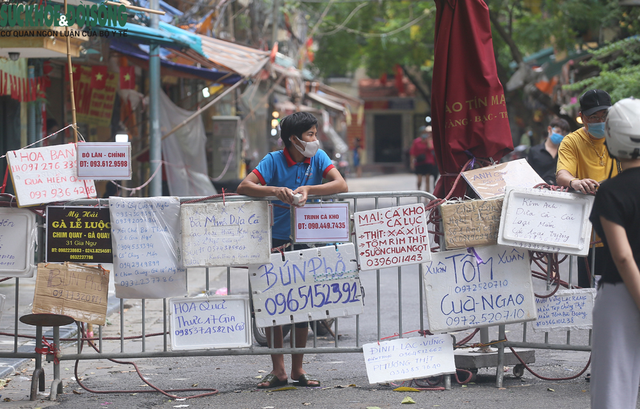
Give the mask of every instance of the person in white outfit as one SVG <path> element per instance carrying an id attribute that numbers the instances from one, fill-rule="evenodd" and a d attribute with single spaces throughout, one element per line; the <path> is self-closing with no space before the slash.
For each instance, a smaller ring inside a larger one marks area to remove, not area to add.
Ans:
<path id="1" fill-rule="evenodd" d="M 606 145 L 611 157 L 620 161 L 622 172 L 617 176 L 602 182 L 597 191 L 590 219 L 596 231 L 604 243 L 604 258 L 601 262 L 605 267 L 598 285 L 598 290 L 593 311 L 593 329 L 591 383 L 591 408 L 596 409 L 636 409 L 640 379 L 640 272 L 639 268 L 640 262 L 640 100 L 623 99 L 612 106 L 609 110 L 605 126 Z"/>

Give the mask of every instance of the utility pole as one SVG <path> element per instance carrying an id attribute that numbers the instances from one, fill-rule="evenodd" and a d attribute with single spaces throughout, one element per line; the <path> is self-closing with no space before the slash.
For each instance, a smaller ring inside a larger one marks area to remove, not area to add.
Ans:
<path id="1" fill-rule="evenodd" d="M 150 152 L 150 173 L 153 177 L 149 187 L 149 192 L 151 197 L 158 196 L 162 196 L 162 176 L 161 169 L 162 165 L 161 158 L 162 160 L 161 140 L 159 118 L 160 66 L 159 45 L 151 43 L 149 51 L 149 90 L 150 100 L 149 104 Z M 150 21 L 150 27 L 157 30 L 159 27 L 159 19 L 157 14 L 151 12 Z M 159 0 L 150 0 L 150 8 L 156 11 L 159 7 Z"/>

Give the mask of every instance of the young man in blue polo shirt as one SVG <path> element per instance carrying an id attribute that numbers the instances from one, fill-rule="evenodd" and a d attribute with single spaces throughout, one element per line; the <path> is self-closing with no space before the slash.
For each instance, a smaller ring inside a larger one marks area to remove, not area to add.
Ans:
<path id="1" fill-rule="evenodd" d="M 348 191 L 347 184 L 339 172 L 332 164 L 327 154 L 319 148 L 317 137 L 317 119 L 311 114 L 304 112 L 297 112 L 284 118 L 281 122 L 281 138 L 285 146 L 283 150 L 267 154 L 258 165 L 238 186 L 237 193 L 257 197 L 276 196 L 279 200 L 273 202 L 274 224 L 272 230 L 272 247 L 278 247 L 290 242 L 290 205 L 303 206 L 309 195 L 329 195 Z M 288 379 L 283 354 L 271 354 L 273 370 L 258 384 L 258 388 L 267 388 L 287 385 Z M 320 386 L 320 382 L 310 377 L 302 368 L 303 354 L 292 354 L 291 379 L 299 386 Z M 297 323 L 292 337 L 292 344 L 294 337 L 296 347 L 305 348 L 308 335 L 308 323 Z M 273 328 L 274 348 L 283 348 L 283 339 L 281 325 Z M 266 337 L 271 344 L 271 328 L 266 328 Z M 327 182 L 322 184 L 323 178 Z"/>

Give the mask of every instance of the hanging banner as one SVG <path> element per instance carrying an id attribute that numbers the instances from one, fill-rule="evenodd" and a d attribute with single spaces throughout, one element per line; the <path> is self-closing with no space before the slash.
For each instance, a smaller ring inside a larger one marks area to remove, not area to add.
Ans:
<path id="1" fill-rule="evenodd" d="M 114 255 L 114 271 L 116 294 L 118 298 L 154 299 L 186 295 L 186 269 L 182 267 L 180 229 L 180 202 L 178 197 L 123 198 L 111 197 L 109 201 Z"/>
<path id="2" fill-rule="evenodd" d="M 46 218 L 47 222 L 46 231 L 46 262 L 52 262 L 79 261 L 91 263 L 113 263 L 110 217 L 109 207 L 97 208 L 83 206 L 69 207 L 48 206 L 46 210 Z"/>
<path id="3" fill-rule="evenodd" d="M 74 92 L 76 103 L 76 109 L 77 121 L 83 123 L 89 123 L 93 125 L 106 127 L 110 125 L 118 81 L 115 73 L 106 72 L 106 66 L 102 69 L 93 69 L 87 66 L 74 66 L 75 72 L 79 72 L 80 78 L 74 81 L 75 88 Z M 95 85 L 101 85 L 105 85 L 96 87 Z"/>

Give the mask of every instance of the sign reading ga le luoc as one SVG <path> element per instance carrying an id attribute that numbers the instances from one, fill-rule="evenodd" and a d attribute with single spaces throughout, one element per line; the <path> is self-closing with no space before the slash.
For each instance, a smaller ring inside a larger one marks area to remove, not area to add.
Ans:
<path id="1" fill-rule="evenodd" d="M 256 324 L 260 328 L 299 322 L 303 322 L 359 314 L 363 312 L 363 303 L 354 247 L 352 243 L 292 251 L 271 255 L 270 263 L 249 266 L 249 273 Z"/>
<path id="2" fill-rule="evenodd" d="M 77 173 L 79 179 L 106 180 L 131 180 L 131 146 L 129 142 L 94 143 L 90 142 L 86 142 L 77 144 Z"/>
<path id="3" fill-rule="evenodd" d="M 363 351 L 367 373 L 370 384 L 432 377 L 438 375 L 455 373 L 456 369 L 453 348 L 453 338 L 449 335 L 430 335 L 432 336 L 404 338 L 376 343 L 364 344 Z"/>
<path id="4" fill-rule="evenodd" d="M 228 295 L 224 296 L 197 297 L 191 298 L 175 298 L 170 300 L 172 350 L 249 347 L 252 345 L 252 328 L 249 304 L 249 297 L 245 295 Z"/>
<path id="5" fill-rule="evenodd" d="M 530 261 L 528 251 L 523 249 L 504 246 L 475 247 L 468 250 L 457 250 L 434 253 L 432 260 L 423 265 L 423 276 L 426 295 L 427 313 L 430 331 L 436 333 L 535 320 L 537 316 L 531 278 Z"/>
<path id="6" fill-rule="evenodd" d="M 46 213 L 47 224 L 46 229 L 46 262 L 81 261 L 91 263 L 113 263 L 110 216 L 109 207 L 97 208 L 82 206 L 69 207 L 55 206 L 47 206 Z"/>
<path id="7" fill-rule="evenodd" d="M 36 269 L 34 262 L 35 249 L 38 233 L 35 214 L 28 210 L 9 208 L 0 208 L 0 277 L 32 277 Z"/>
<path id="8" fill-rule="evenodd" d="M 269 262 L 271 255 L 271 236 L 270 215 L 268 202 L 256 201 L 247 202 L 203 203 L 185 204 L 181 206 L 180 215 L 182 234 L 183 266 L 188 267 L 203 267 L 257 264 Z"/>
<path id="9" fill-rule="evenodd" d="M 96 198 L 96 189 L 92 180 L 79 180 L 77 176 L 76 153 L 75 143 L 38 148 L 9 151 L 6 155 L 16 193 L 17 202 L 19 207 L 38 205 L 46 203 L 66 201 L 88 198 Z"/>
<path id="10" fill-rule="evenodd" d="M 295 243 L 325 243 L 346 242 L 350 241 L 349 203 L 332 203 L 308 203 L 301 207 L 292 206 L 293 217 L 291 217 L 293 238 Z"/>
<path id="11" fill-rule="evenodd" d="M 70 316 L 77 321 L 100 325 L 105 325 L 108 298 L 109 276 L 109 271 L 101 268 L 69 263 L 60 264 L 50 263 L 40 263 L 38 268 L 32 313 L 49 313 Z"/>
<path id="12" fill-rule="evenodd" d="M 588 254 L 591 232 L 591 225 L 589 217 L 595 196 L 576 193 L 570 193 L 528 188 L 518 188 L 508 187 L 504 200 L 498 238 L 498 244 L 519 247 L 546 252 L 569 254 L 584 256 Z"/>
<path id="13" fill-rule="evenodd" d="M 371 270 L 388 267 L 422 263 L 431 259 L 431 254 L 426 221 L 427 213 L 422 203 L 403 206 L 378 209 L 354 213 L 354 219 L 356 239 L 358 246 L 358 256 L 361 270 Z"/>
<path id="14" fill-rule="evenodd" d="M 446 249 L 450 250 L 462 248 L 491 245 L 497 244 L 498 233 L 499 229 L 503 199 L 501 198 L 465 201 L 457 202 L 448 202 L 440 206 Z"/>

